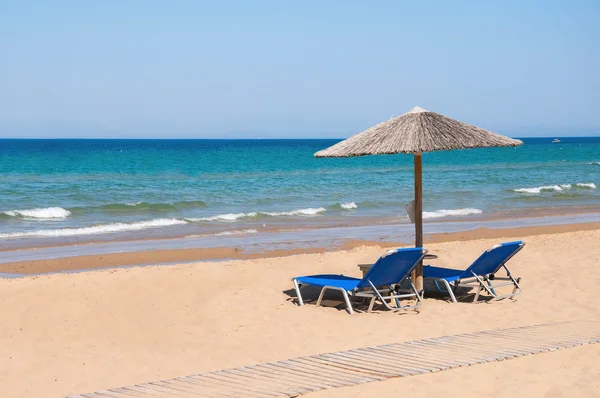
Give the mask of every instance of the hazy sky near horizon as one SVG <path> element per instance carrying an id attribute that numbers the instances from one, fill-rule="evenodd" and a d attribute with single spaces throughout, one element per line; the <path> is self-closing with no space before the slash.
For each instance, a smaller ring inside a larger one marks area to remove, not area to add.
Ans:
<path id="1" fill-rule="evenodd" d="M 294 1 L 174 1 L 112 0 L 92 2 L 74 1 L 0 1 L 0 137 L 130 137 L 134 138 L 323 137 L 347 137 L 416 105 L 505 134 L 519 136 L 600 134 L 600 2 L 596 0 L 552 1 L 402 1 L 316 0 Z"/>

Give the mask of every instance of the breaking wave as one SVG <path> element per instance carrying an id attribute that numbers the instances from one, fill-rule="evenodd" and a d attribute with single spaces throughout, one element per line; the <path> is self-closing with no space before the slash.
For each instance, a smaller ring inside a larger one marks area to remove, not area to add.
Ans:
<path id="1" fill-rule="evenodd" d="M 230 213 L 198 218 L 186 218 L 187 221 L 196 222 L 212 222 L 216 221 L 225 222 L 232 222 L 245 219 L 258 219 L 262 217 L 294 216 L 314 216 L 326 211 L 326 209 L 322 207 L 318 208 L 313 208 L 299 209 L 290 211 L 278 212 L 259 212 L 237 213 Z"/>
<path id="2" fill-rule="evenodd" d="M 536 187 L 528 188 L 523 188 L 513 189 L 513 191 L 518 193 L 533 194 L 540 194 L 544 192 L 562 192 L 566 190 L 571 190 L 574 186 L 571 184 L 563 184 L 559 185 L 552 185 Z M 575 186 L 576 188 L 589 189 L 597 189 L 596 185 L 593 183 L 576 183 Z"/>
<path id="3" fill-rule="evenodd" d="M 576 186 L 580 188 L 595 189 L 598 187 L 593 183 L 577 183 Z"/>
<path id="4" fill-rule="evenodd" d="M 47 208 L 40 208 L 20 210 L 16 210 L 6 211 L 2 213 L 8 216 L 15 217 L 26 219 L 53 220 L 51 219 L 63 219 L 68 217 L 72 214 L 70 211 L 60 207 L 51 207 Z"/>
<path id="5" fill-rule="evenodd" d="M 240 219 L 247 219 L 256 217 L 259 214 L 256 212 L 252 212 L 248 213 L 229 213 L 206 217 L 196 218 L 187 218 L 185 219 L 192 222 L 205 221 L 220 221 L 229 222 L 236 221 Z"/>
<path id="6" fill-rule="evenodd" d="M 326 209 L 322 207 L 317 208 L 311 208 L 299 209 L 286 212 L 261 212 L 260 214 L 271 216 L 313 216 L 322 213 L 326 211 Z"/>
<path id="7" fill-rule="evenodd" d="M 208 234 L 198 234 L 188 235 L 184 238 L 201 238 L 219 236 L 233 236 L 240 235 L 253 234 L 258 233 L 258 230 L 254 229 L 248 229 L 244 230 L 239 230 L 225 231 L 216 233 Z"/>
<path id="8" fill-rule="evenodd" d="M 343 203 L 337 203 L 328 207 L 329 209 L 338 210 L 354 210 L 358 208 L 358 205 L 354 202 L 345 202 Z"/>
<path id="9" fill-rule="evenodd" d="M 101 234 L 110 233 L 141 230 L 151 228 L 168 226 L 186 224 L 186 221 L 175 219 L 155 219 L 153 220 L 129 223 L 121 223 L 105 224 L 85 227 L 73 228 L 57 229 L 41 230 L 24 232 L 6 233 L 0 234 L 0 238 L 38 237 L 64 237 Z"/>
<path id="10" fill-rule="evenodd" d="M 432 218 L 438 218 L 450 216 L 461 216 L 477 214 L 482 214 L 482 210 L 477 209 L 473 208 L 464 208 L 460 209 L 450 209 L 448 210 L 444 209 L 431 212 L 423 211 L 423 219 Z"/>
<path id="11" fill-rule="evenodd" d="M 4 211 L 0 215 L 32 220 L 36 219 L 41 220 L 64 219 L 71 216 L 75 216 L 88 213 L 101 212 L 127 214 L 134 214 L 146 212 L 164 212 L 207 207 L 206 203 L 202 201 L 180 201 L 169 203 L 152 203 L 146 202 L 124 203 L 114 203 L 102 205 L 92 206 L 64 208 L 60 207 L 54 207 Z"/>
<path id="12" fill-rule="evenodd" d="M 564 190 L 565 189 L 570 189 L 572 185 L 568 184 L 564 184 L 566 185 L 553 185 L 536 187 L 528 188 L 521 188 L 515 189 L 512 191 L 516 192 L 521 193 L 535 194 L 539 194 L 542 192 L 559 192 Z"/>
<path id="13" fill-rule="evenodd" d="M 345 203 L 341 203 L 340 205 L 341 209 L 347 210 L 351 210 L 359 208 L 355 202 L 347 202 Z"/>
<path id="14" fill-rule="evenodd" d="M 226 236 L 237 235 L 252 234 L 257 233 L 259 232 L 255 229 L 249 229 L 245 230 L 240 230 L 226 231 L 220 232 L 215 234 L 215 236 Z"/>

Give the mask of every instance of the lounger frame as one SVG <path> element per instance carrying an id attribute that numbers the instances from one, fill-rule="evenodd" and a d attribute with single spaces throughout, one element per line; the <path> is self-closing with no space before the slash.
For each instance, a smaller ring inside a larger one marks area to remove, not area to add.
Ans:
<path id="1" fill-rule="evenodd" d="M 436 287 L 440 292 L 448 292 L 453 303 L 457 303 L 456 293 L 459 287 L 478 288 L 474 296 L 473 303 L 477 303 L 482 291 L 486 291 L 493 298 L 490 300 L 500 300 L 508 298 L 512 298 L 522 293 L 520 282 L 521 278 L 514 278 L 505 264 L 521 250 L 525 246 L 525 242 L 522 242 L 518 249 L 505 259 L 497 269 L 492 273 L 484 275 L 477 275 L 471 271 L 472 277 L 460 279 L 450 282 L 443 278 L 428 277 L 426 278 L 434 281 Z M 513 289 L 510 294 L 498 295 L 496 292 L 496 288 L 513 285 Z M 499 277 L 494 274 L 502 267 L 507 272 L 507 277 Z M 497 248 L 501 247 L 501 245 L 496 245 L 486 251 L 488 252 Z M 439 282 L 443 282 L 445 290 L 440 287 Z M 495 283 L 495 281 L 500 281 L 500 283 Z"/>
<path id="2" fill-rule="evenodd" d="M 348 290 L 334 286 L 323 286 L 315 306 L 320 306 L 326 290 L 334 290 L 342 293 L 347 309 L 350 314 L 355 314 L 350 298 L 361 298 L 370 299 L 369 306 L 367 312 L 371 312 L 377 300 L 389 310 L 407 310 L 419 308 L 423 304 L 423 299 L 409 276 L 406 279 L 410 282 L 411 289 L 402 289 L 397 285 L 393 285 L 377 289 L 371 281 L 367 280 L 370 284 L 370 288 L 364 289 L 358 289 Z M 304 303 L 300 289 L 301 285 L 294 277 L 293 282 L 299 305 L 303 307 Z M 402 306 L 400 299 L 416 298 L 416 304 L 410 306 L 406 305 Z M 394 301 L 396 308 L 390 305 Z M 386 300 L 390 300 L 389 304 Z"/>

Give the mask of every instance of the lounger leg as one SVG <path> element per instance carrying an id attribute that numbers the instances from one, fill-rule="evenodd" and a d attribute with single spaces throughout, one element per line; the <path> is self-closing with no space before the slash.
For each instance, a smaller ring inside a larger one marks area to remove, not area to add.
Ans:
<path id="1" fill-rule="evenodd" d="M 385 300 L 379 291 L 371 281 L 368 281 L 371 286 L 372 290 L 375 295 L 377 299 L 379 299 L 384 306 L 388 309 L 391 310 L 393 309 Z M 392 302 L 391 298 L 390 300 L 390 304 Z"/>
<path id="2" fill-rule="evenodd" d="M 488 276 L 485 276 L 485 280 L 487 283 L 491 291 L 494 295 L 497 295 L 494 288 L 492 283 Z"/>
<path id="3" fill-rule="evenodd" d="M 473 274 L 474 276 L 477 280 L 479 284 L 479 288 L 475 296 L 473 303 L 476 303 L 480 294 L 481 290 L 484 289 L 493 297 L 497 297 L 497 296 L 494 291 L 490 290 L 490 288 L 488 287 L 483 279 L 474 273 Z"/>
<path id="4" fill-rule="evenodd" d="M 402 309 L 402 305 L 400 300 L 398 297 L 394 297 L 394 299 L 396 306 L 397 309 Z M 390 292 L 390 294 L 396 295 L 400 294 L 399 291 L 399 287 L 397 286 L 396 285 L 395 289 L 391 289 Z"/>
<path id="5" fill-rule="evenodd" d="M 304 305 L 300 290 L 299 285 L 296 279 L 293 279 L 293 281 L 296 292 L 299 305 L 299 306 L 303 306 Z"/>
<path id="6" fill-rule="evenodd" d="M 474 297 L 473 303 L 476 303 L 478 300 L 478 298 L 482 289 L 481 284 L 478 288 L 477 292 Z"/>
<path id="7" fill-rule="evenodd" d="M 398 308 L 400 309 L 402 307 L 401 304 L 400 299 L 398 297 L 394 297 L 394 300 L 397 307 Z M 392 292 L 397 294 L 397 292 L 390 287 L 390 292 Z"/>
<path id="8" fill-rule="evenodd" d="M 347 291 L 341 288 L 334 287 L 328 286 L 324 286 L 321 291 L 317 301 L 316 304 L 317 307 L 320 306 L 326 290 L 328 289 L 337 290 L 341 292 L 342 292 L 349 313 L 352 314 L 354 313 L 353 310 Z"/>
<path id="9" fill-rule="evenodd" d="M 513 277 L 508 269 L 504 263 L 503 266 L 506 272 L 508 277 L 510 278 L 514 285 L 514 287 L 512 293 L 510 297 L 511 298 L 515 295 L 520 293 L 522 290 L 519 285 L 521 278 L 516 278 L 516 279 Z"/>
<path id="10" fill-rule="evenodd" d="M 417 308 L 421 306 L 423 302 L 423 298 L 412 281 L 412 279 L 408 279 L 410 280 L 411 287 L 416 296 L 417 300 L 417 302 L 415 306 L 415 310 L 418 312 Z"/>
<path id="11" fill-rule="evenodd" d="M 445 292 L 449 293 L 450 296 L 453 303 L 457 303 L 457 301 L 455 295 L 455 289 L 456 291 L 458 285 L 456 284 L 455 283 L 452 287 L 446 280 L 442 279 L 435 279 L 434 282 L 436 289 L 440 292 Z M 439 280 L 443 282 L 445 286 L 445 290 L 440 287 L 439 282 Z"/>
<path id="12" fill-rule="evenodd" d="M 455 296 L 456 296 L 460 285 L 460 281 L 455 281 L 452 285 L 452 291 Z"/>
<path id="13" fill-rule="evenodd" d="M 316 304 L 317 307 L 320 306 L 326 290 L 327 288 L 328 287 L 323 287 L 321 291 L 317 301 Z"/>
<path id="14" fill-rule="evenodd" d="M 370 301 L 369 306 L 367 312 L 371 312 L 374 306 L 375 301 L 376 297 L 372 297 Z"/>
<path id="15" fill-rule="evenodd" d="M 344 296 L 345 301 L 347 305 L 348 311 L 351 314 L 355 313 L 354 312 L 351 304 L 350 301 L 349 297 L 346 291 L 344 289 L 342 292 Z"/>
<path id="16" fill-rule="evenodd" d="M 457 301 L 454 293 L 452 288 L 449 283 L 445 279 L 441 279 L 441 281 L 445 284 L 445 288 L 446 288 L 450 296 L 453 303 L 457 303 Z"/>
<path id="17" fill-rule="evenodd" d="M 521 289 L 519 283 L 520 282 L 520 278 L 517 278 L 516 280 L 510 275 L 509 275 L 514 285 L 513 292 L 512 290 L 511 298 L 519 291 L 520 293 Z"/>

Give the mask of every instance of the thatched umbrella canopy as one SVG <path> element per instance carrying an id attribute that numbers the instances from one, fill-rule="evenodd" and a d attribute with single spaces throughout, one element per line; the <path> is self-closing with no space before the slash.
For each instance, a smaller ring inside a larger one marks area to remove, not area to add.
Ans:
<path id="1" fill-rule="evenodd" d="M 422 152 L 489 147 L 517 146 L 522 145 L 522 141 L 503 136 L 472 125 L 467 124 L 424 109 L 419 107 L 414 107 L 406 113 L 398 117 L 390 119 L 319 152 L 315 153 L 315 157 L 347 157 L 371 155 L 405 153 L 414 155 L 415 190 L 415 247 L 423 247 L 422 208 Z M 422 291 L 422 266 L 416 269 L 415 281 L 418 289 Z"/>

